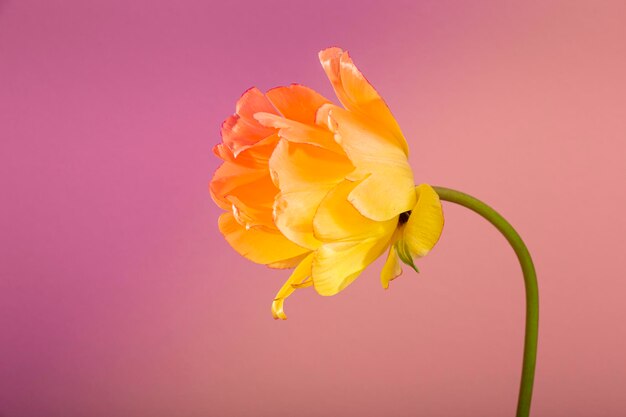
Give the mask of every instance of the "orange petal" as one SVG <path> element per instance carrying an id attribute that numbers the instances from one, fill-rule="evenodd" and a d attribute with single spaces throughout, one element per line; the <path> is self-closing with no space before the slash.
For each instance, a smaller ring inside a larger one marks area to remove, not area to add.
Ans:
<path id="1" fill-rule="evenodd" d="M 215 172 L 209 186 L 211 196 L 217 205 L 226 210 L 230 210 L 231 203 L 226 197 L 235 189 L 248 183 L 256 181 L 260 178 L 269 175 L 266 172 L 253 168 L 244 167 L 228 161 L 222 164 Z"/>
<path id="2" fill-rule="evenodd" d="M 250 120 L 252 120 L 255 113 L 260 112 L 265 112 L 276 113 L 276 110 L 272 104 L 262 92 L 257 87 L 253 87 L 249 89 L 241 96 L 236 105 L 236 113 L 243 118 Z"/>
<path id="3" fill-rule="evenodd" d="M 255 119 L 261 124 L 268 127 L 279 129 L 278 135 L 282 138 L 295 143 L 302 143 L 309 144 L 321 147 L 343 155 L 345 154 L 341 146 L 336 143 L 333 133 L 327 129 L 316 125 L 305 124 L 268 113 L 262 112 L 255 114 Z"/>
<path id="4" fill-rule="evenodd" d="M 336 47 L 325 49 L 319 53 L 319 59 L 339 99 L 346 109 L 359 114 L 367 119 L 379 125 L 393 137 L 399 147 L 408 155 L 408 146 L 397 122 L 385 102 L 354 64 L 348 53 Z"/>
<path id="5" fill-rule="evenodd" d="M 269 136 L 276 132 L 271 129 L 260 125 L 252 116 L 258 112 L 265 112 L 277 114 L 276 110 L 262 92 L 256 88 L 251 88 L 245 92 L 239 100 L 236 106 L 236 113 L 226 119 L 222 125 L 221 133 L 224 144 L 232 151 L 235 156 L 240 152 Z"/>
<path id="6" fill-rule="evenodd" d="M 316 111 L 320 107 L 324 104 L 330 102 L 328 100 L 310 88 L 297 84 L 293 84 L 287 87 L 277 87 L 270 90 L 265 94 L 277 110 L 287 119 L 310 125 L 314 124 Z"/>
<path id="7" fill-rule="evenodd" d="M 213 149 L 214 154 L 224 160 L 248 167 L 262 169 L 267 169 L 269 158 L 279 139 L 278 133 L 274 132 L 273 134 L 263 139 L 258 142 L 243 149 L 235 156 L 229 148 L 223 144 L 216 145 Z"/>
<path id="8" fill-rule="evenodd" d="M 267 210 L 271 213 L 274 199 L 278 191 L 269 174 L 269 170 L 264 175 L 253 181 L 247 182 L 231 190 L 228 195 L 236 198 L 247 206 L 259 210 Z"/>
<path id="9" fill-rule="evenodd" d="M 261 207 L 256 207 L 252 205 L 249 205 L 249 202 L 245 202 L 236 197 L 231 195 L 226 198 L 231 204 L 231 210 L 236 219 L 239 223 L 247 228 L 262 228 L 273 231 L 277 231 L 273 219 L 272 210 L 269 204 L 271 201 L 264 201 L 265 206 Z"/>
<path id="10" fill-rule="evenodd" d="M 221 232 L 232 247 L 241 255 L 254 262 L 261 264 L 274 264 L 286 261 L 309 252 L 308 250 L 297 245 L 290 241 L 277 231 L 273 232 L 264 229 L 256 228 L 247 229 L 236 221 L 232 213 L 228 212 L 222 214 L 219 218 L 218 225 Z"/>
<path id="11" fill-rule="evenodd" d="M 232 189 L 263 176 L 268 175 L 269 171 L 268 167 L 269 159 L 279 139 L 277 134 L 275 134 L 264 139 L 252 146 L 242 151 L 235 157 L 227 147 L 221 144 L 214 147 L 214 153 L 225 161 L 215 172 L 211 181 L 211 190 L 220 196 L 224 196 L 229 193 Z M 224 188 L 218 192 L 217 186 Z"/>
<path id="12" fill-rule="evenodd" d="M 234 161 L 234 155 L 233 155 L 231 150 L 223 143 L 219 143 L 213 147 L 213 153 L 219 158 L 225 161 L 230 161 L 230 162 Z"/>
<path id="13" fill-rule="evenodd" d="M 215 149 L 217 153 L 226 157 L 226 161 L 216 171 L 210 184 L 211 195 L 216 203 L 225 210 L 230 210 L 233 205 L 233 212 L 240 223 L 250 226 L 264 225 L 273 228 L 272 214 L 274 198 L 278 192 L 271 179 L 268 165 L 270 157 L 279 139 L 277 133 L 270 136 L 243 150 L 235 157 L 226 146 L 218 145 Z"/>

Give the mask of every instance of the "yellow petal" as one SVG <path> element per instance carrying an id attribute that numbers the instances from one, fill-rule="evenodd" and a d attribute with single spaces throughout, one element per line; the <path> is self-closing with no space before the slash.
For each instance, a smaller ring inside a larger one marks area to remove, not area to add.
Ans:
<path id="1" fill-rule="evenodd" d="M 314 219 L 314 228 L 316 237 L 325 243 L 317 249 L 315 259 L 313 263 L 313 282 L 318 293 L 322 295 L 333 295 L 345 288 L 370 264 L 383 253 L 388 245 L 397 224 L 397 219 L 381 222 L 376 222 L 361 215 L 347 199 L 350 192 L 359 184 L 345 180 L 338 185 L 322 200 Z"/>
<path id="2" fill-rule="evenodd" d="M 426 184 L 421 184 L 415 188 L 417 198 L 417 202 L 415 206 L 412 210 L 409 218 L 405 226 L 402 239 L 411 256 L 414 257 L 423 257 L 433 248 L 439 239 L 444 225 L 444 220 L 441 203 L 438 195 L 432 187 Z"/>
<path id="3" fill-rule="evenodd" d="M 393 233 L 397 224 L 397 219 L 379 222 L 370 219 L 364 216 L 349 202 L 348 198 L 355 188 L 359 186 L 359 182 L 344 180 L 332 189 L 321 202 L 313 220 L 314 235 L 321 241 L 326 242 L 363 240 L 369 238 L 377 238 Z"/>
<path id="4" fill-rule="evenodd" d="M 274 207 L 274 221 L 277 228 L 289 239 L 303 247 L 310 249 L 316 249 L 322 243 L 314 236 L 312 223 L 319 201 L 323 199 L 328 190 L 322 188 L 318 188 L 310 191 L 296 191 L 288 193 L 281 193 L 277 196 Z"/>
<path id="5" fill-rule="evenodd" d="M 287 281 L 281 288 L 274 298 L 272 305 L 272 314 L 275 319 L 288 319 L 284 311 L 284 301 L 289 296 L 298 288 L 311 285 L 311 271 L 312 261 L 314 257 L 314 253 L 311 253 L 304 258 L 296 268 Z"/>
<path id="6" fill-rule="evenodd" d="M 313 218 L 320 203 L 327 193 L 349 173 L 354 168 L 346 157 L 317 146 L 299 143 L 293 143 L 281 139 L 270 159 L 270 170 L 273 174 L 274 182 L 280 187 L 280 192 L 277 196 L 274 205 L 274 221 L 279 230 L 292 241 L 306 248 L 315 249 L 321 244 L 313 235 Z"/>
<path id="7" fill-rule="evenodd" d="M 394 245 L 391 245 L 389 251 L 387 259 L 381 271 L 381 283 L 383 288 L 387 289 L 390 281 L 396 278 L 402 274 L 402 267 L 395 249 Z"/>
<path id="8" fill-rule="evenodd" d="M 310 250 L 301 247 L 290 241 L 279 232 L 269 230 L 262 228 L 253 228 L 247 229 L 237 221 L 232 213 L 228 212 L 222 214 L 219 218 L 218 225 L 221 232 L 232 247 L 241 255 L 254 262 L 261 264 L 273 264 L 285 261 L 299 256 L 306 253 Z"/>
<path id="9" fill-rule="evenodd" d="M 336 294 L 345 288 L 357 278 L 363 270 L 378 258 L 388 246 L 390 235 L 361 240 L 326 243 L 317 249 L 312 269 L 313 283 L 317 292 L 321 295 L 328 296 Z"/>
<path id="10" fill-rule="evenodd" d="M 338 48 L 329 48 L 319 52 L 319 59 L 339 99 L 345 108 L 362 116 L 384 128 L 395 141 L 404 153 L 408 155 L 408 146 L 397 122 L 385 102 L 374 88 L 366 79 L 354 64 L 348 53 Z"/>
<path id="11" fill-rule="evenodd" d="M 326 112 L 328 128 L 335 133 L 335 139 L 342 147 L 356 168 L 347 178 L 353 180 L 364 180 L 350 193 L 349 200 L 361 214 L 373 220 L 380 221 L 390 220 L 401 213 L 412 209 L 416 201 L 413 174 L 405 154 L 401 148 L 384 138 L 366 121 L 345 110 L 336 106 L 324 105 L 317 114 L 319 118 Z"/>
<path id="12" fill-rule="evenodd" d="M 309 255 L 309 252 L 306 252 L 293 258 L 287 259 L 272 263 L 266 265 L 269 267 L 276 269 L 287 269 L 296 267 L 305 257 Z"/>

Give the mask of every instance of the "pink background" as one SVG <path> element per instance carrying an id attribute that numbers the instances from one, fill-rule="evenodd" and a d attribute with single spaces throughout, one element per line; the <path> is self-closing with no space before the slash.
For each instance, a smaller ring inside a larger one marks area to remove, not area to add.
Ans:
<path id="1" fill-rule="evenodd" d="M 288 275 L 247 262 L 227 246 L 216 228 L 218 212 L 207 193 L 207 183 L 218 163 L 209 150 L 219 139 L 219 126 L 246 87 L 267 88 L 297 81 L 334 98 L 317 60 L 317 51 L 333 44 L 349 49 L 357 64 L 387 100 L 409 140 L 416 180 L 463 189 L 494 205 L 518 228 L 534 255 L 540 282 L 542 313 L 534 416 L 626 416 L 626 263 L 626 7 L 623 1 L 480 2 L 342 1 L 281 2 L 0 0 L 0 415 L 4 417 L 143 416 L 392 416 L 513 416 L 521 361 L 523 317 L 523 283 L 514 255 L 501 236 L 476 215 L 447 204 L 445 233 L 432 255 L 420 262 L 421 275 L 407 272 L 384 292 L 379 283 L 380 260 L 340 296 L 325 298 L 303 289 L 287 301 L 288 322 L 272 321 L 269 303 Z"/>

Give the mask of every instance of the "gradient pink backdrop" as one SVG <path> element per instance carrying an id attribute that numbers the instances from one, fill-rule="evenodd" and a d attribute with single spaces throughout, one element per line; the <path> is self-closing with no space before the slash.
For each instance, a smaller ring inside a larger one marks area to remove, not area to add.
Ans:
<path id="1" fill-rule="evenodd" d="M 344 47 L 387 100 L 409 140 L 416 180 L 463 189 L 491 203 L 519 229 L 535 257 L 541 289 L 541 326 L 533 416 L 626 416 L 626 263 L 626 7 L 623 1 L 480 2 L 402 1 L 218 2 L 206 1 L 68 1 L 0 0 L 0 413 L 1 417 L 164 416 L 391 416 L 513 416 L 522 353 L 523 285 L 514 255 L 501 236 L 483 220 L 461 208 L 445 205 L 446 227 L 438 248 L 420 263 L 421 275 L 407 272 L 384 292 L 378 281 L 379 261 L 340 296 L 326 298 L 301 290 L 287 302 L 288 322 L 274 322 L 269 312 L 271 300 L 288 275 L 244 261 L 222 240 L 215 223 L 219 212 L 207 193 L 207 182 L 219 163 L 209 149 L 219 141 L 219 126 L 244 90 L 254 84 L 262 89 L 298 81 L 334 98 L 317 60 L 317 51 L 332 44 Z"/>

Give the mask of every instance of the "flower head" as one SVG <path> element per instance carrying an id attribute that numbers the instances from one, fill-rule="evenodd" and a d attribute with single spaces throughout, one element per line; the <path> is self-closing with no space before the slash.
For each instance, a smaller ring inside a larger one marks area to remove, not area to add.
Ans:
<path id="1" fill-rule="evenodd" d="M 264 94 L 255 88 L 246 91 L 237 103 L 236 112 L 222 124 L 222 142 L 214 148 L 214 153 L 224 161 L 215 173 L 209 187 L 215 203 L 227 211 L 219 217 L 219 228 L 231 246 L 243 256 L 255 262 L 277 268 L 296 268 L 273 300 L 272 311 L 274 317 L 285 319 L 284 300 L 298 288 L 313 286 L 320 295 L 334 295 L 354 281 L 364 269 L 388 249 L 388 256 L 381 273 L 381 281 L 384 288 L 402 272 L 400 260 L 414 268 L 414 259 L 426 255 L 438 241 L 443 225 L 443 215 L 438 195 L 428 184 L 414 185 L 413 173 L 407 159 L 408 145 L 397 123 L 384 101 L 356 67 L 348 53 L 338 48 L 329 48 L 319 53 L 320 61 L 343 107 L 337 106 L 311 89 L 300 85 L 273 88 Z"/>

